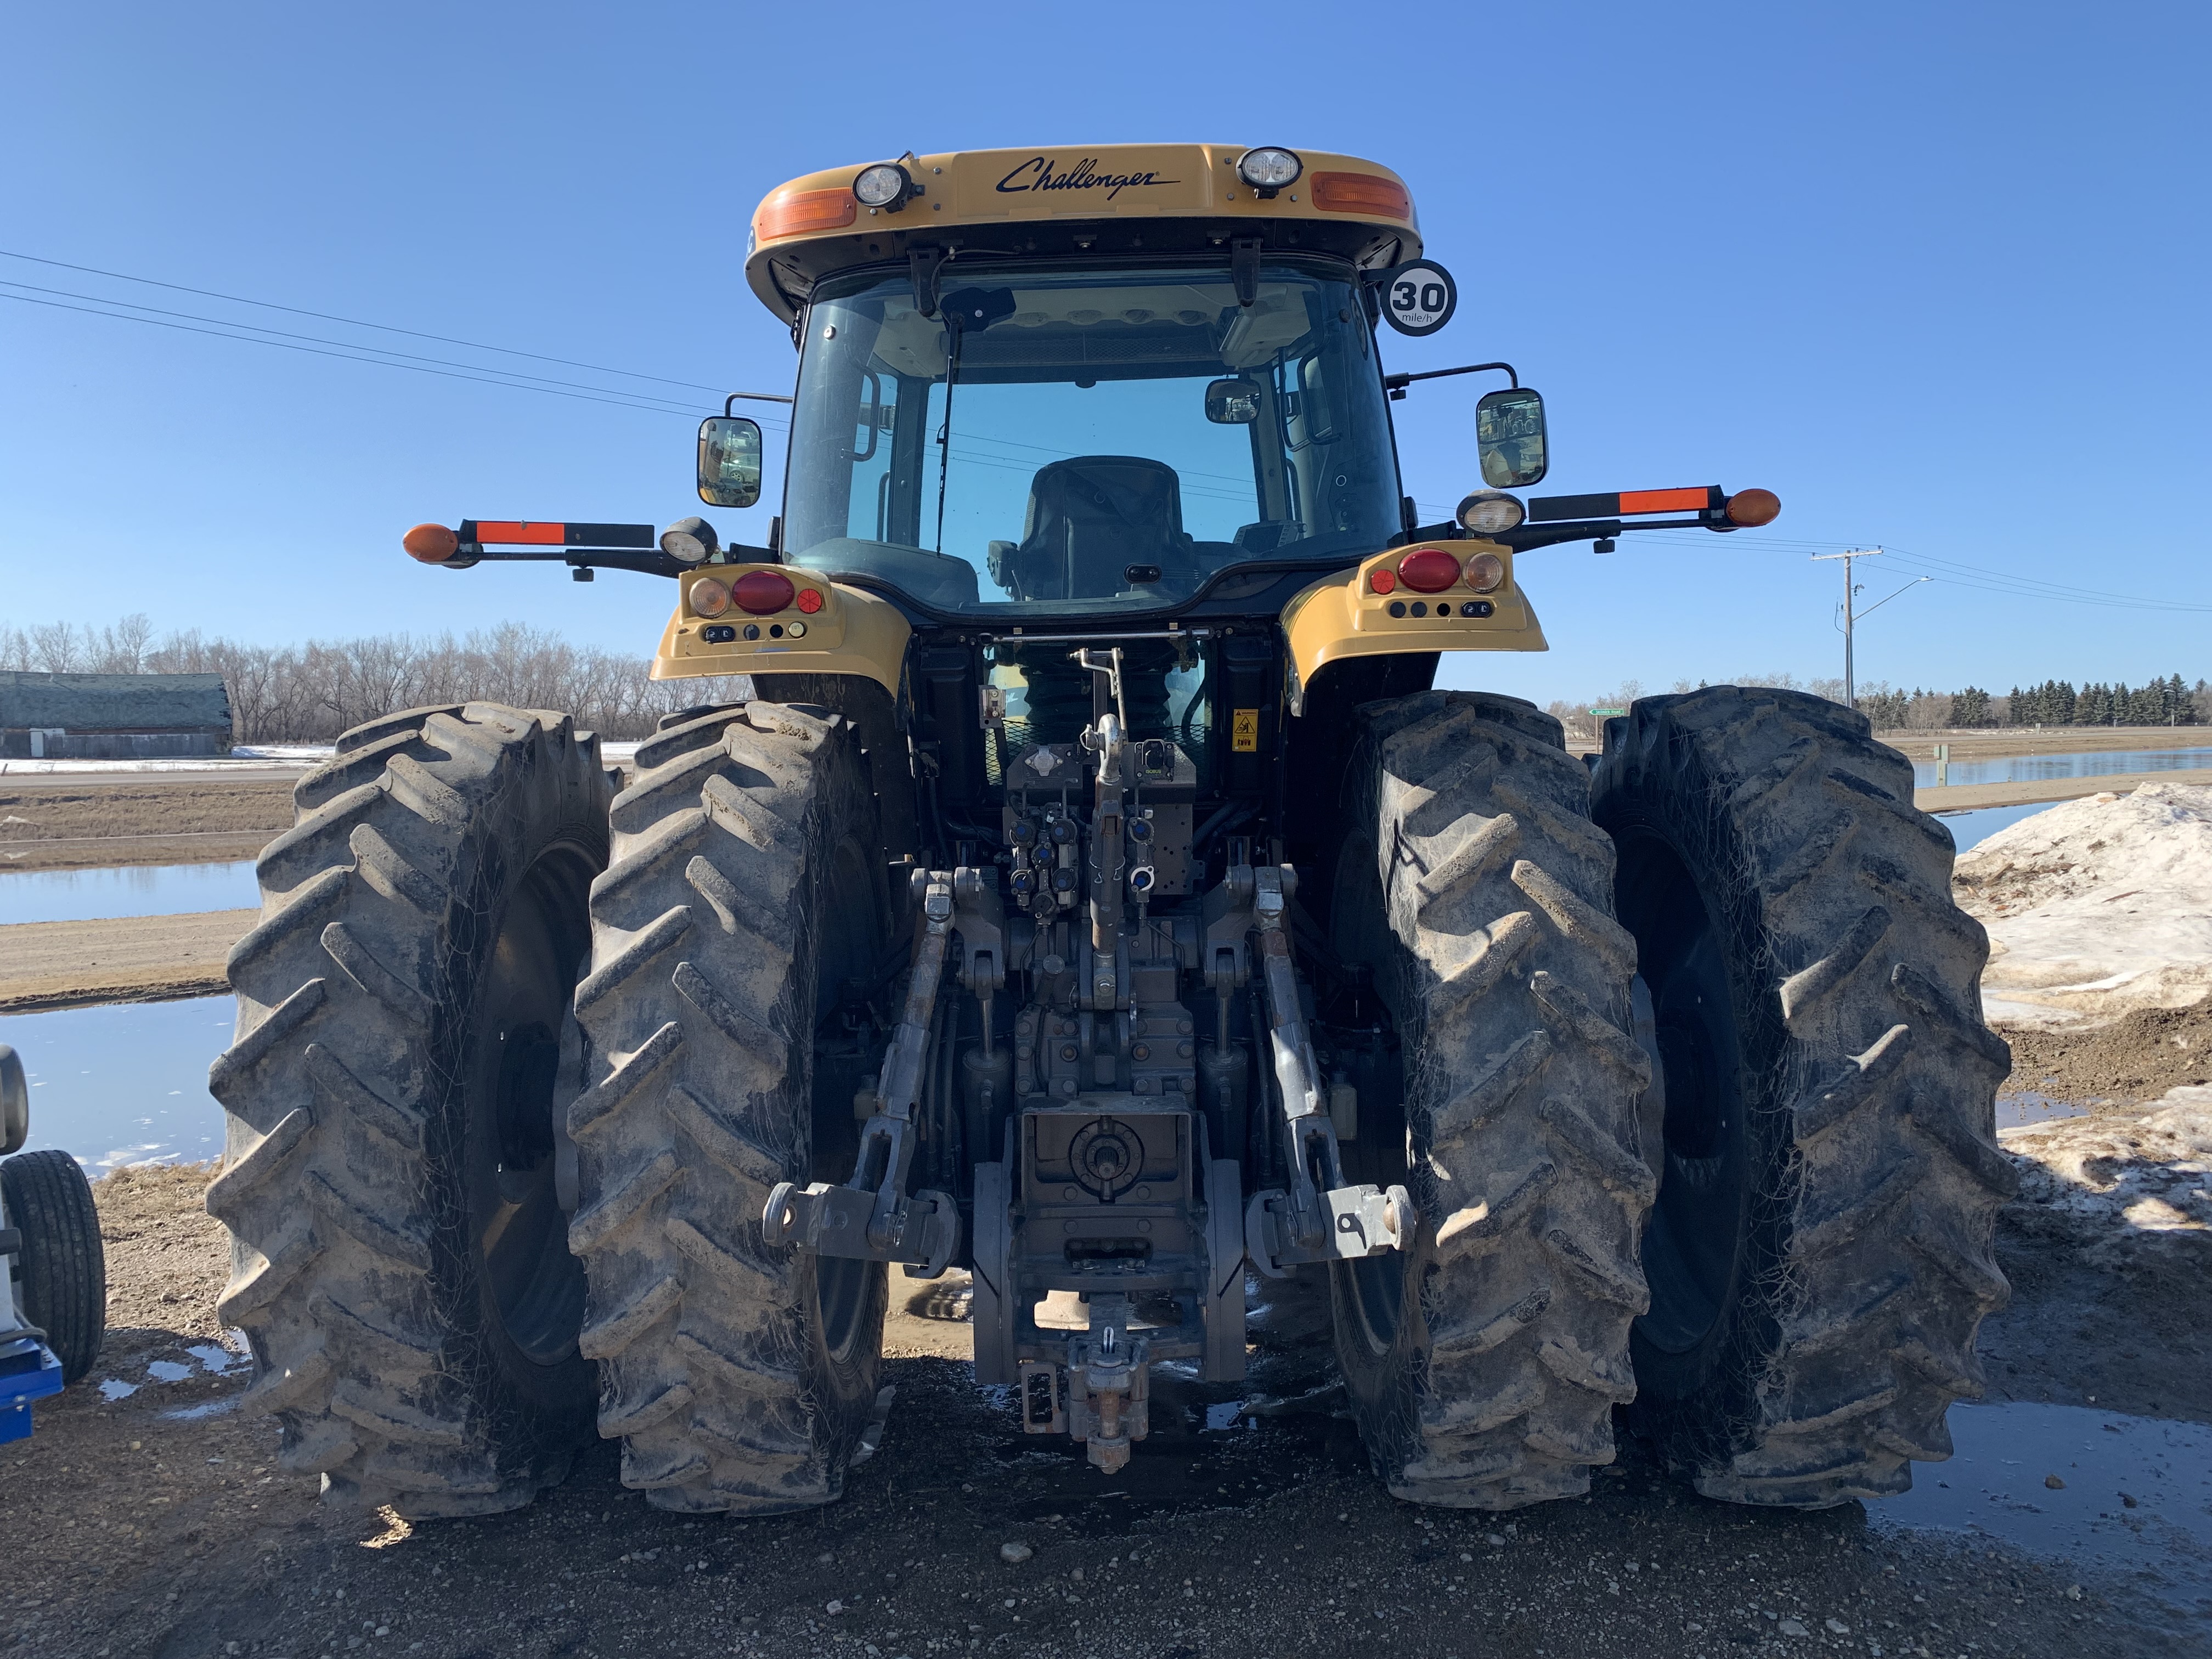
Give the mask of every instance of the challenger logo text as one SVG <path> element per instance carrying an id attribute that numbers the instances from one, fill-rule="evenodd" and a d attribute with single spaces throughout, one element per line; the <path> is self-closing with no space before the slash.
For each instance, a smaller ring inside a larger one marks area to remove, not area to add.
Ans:
<path id="1" fill-rule="evenodd" d="M 1096 158 L 1085 158 L 1063 171 L 1054 172 L 1054 158 L 1040 155 L 1022 162 L 1000 179 L 995 188 L 1000 193 L 1018 193 L 1035 191 L 1104 190 L 1109 201 L 1127 188 L 1176 184 L 1182 181 L 1161 179 L 1155 173 L 1103 173 L 1094 171 Z"/>

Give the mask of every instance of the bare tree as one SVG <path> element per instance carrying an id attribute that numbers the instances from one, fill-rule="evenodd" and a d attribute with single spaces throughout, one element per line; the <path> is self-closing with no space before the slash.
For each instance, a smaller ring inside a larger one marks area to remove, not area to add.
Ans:
<path id="1" fill-rule="evenodd" d="M 86 655 L 78 642 L 76 630 L 67 622 L 35 625 L 30 631 L 33 659 L 39 671 L 54 673 L 83 672 Z"/>
<path id="2" fill-rule="evenodd" d="M 142 611 L 125 617 L 101 629 L 96 640 L 86 630 L 92 672 L 133 674 L 145 672 L 144 662 L 154 630 L 150 617 Z"/>

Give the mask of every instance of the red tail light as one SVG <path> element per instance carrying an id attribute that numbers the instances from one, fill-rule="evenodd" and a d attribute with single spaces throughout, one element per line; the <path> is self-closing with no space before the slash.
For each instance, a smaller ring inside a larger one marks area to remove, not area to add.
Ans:
<path id="1" fill-rule="evenodd" d="M 1408 554 L 1399 563 L 1397 575 L 1407 588 L 1421 593 L 1434 593 L 1448 589 L 1460 580 L 1462 567 L 1457 557 L 1439 549 L 1425 548 Z"/>
<path id="2" fill-rule="evenodd" d="M 795 591 L 793 582 L 779 572 L 760 569 L 744 575 L 734 584 L 733 597 L 738 606 L 751 615 L 768 615 L 791 606 Z"/>

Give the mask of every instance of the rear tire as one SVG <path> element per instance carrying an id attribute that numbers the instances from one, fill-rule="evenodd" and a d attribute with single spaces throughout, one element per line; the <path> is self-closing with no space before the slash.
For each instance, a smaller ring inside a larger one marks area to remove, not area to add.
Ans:
<path id="1" fill-rule="evenodd" d="M 298 822 L 260 855 L 263 919 L 231 951 L 228 975 L 239 997 L 238 1041 L 211 1066 L 210 1085 L 229 1116 L 225 1168 L 207 1192 L 207 1207 L 233 1234 L 234 1272 L 217 1312 L 250 1336 L 258 1372 L 246 1402 L 279 1419 L 283 1468 L 325 1476 L 325 1495 L 422 1516 L 485 1514 L 516 1507 L 562 1478 L 590 1428 L 594 1377 L 575 1346 L 585 1300 L 581 1269 L 567 1251 L 553 1115 L 557 1062 L 571 988 L 587 948 L 586 894 L 605 859 L 608 793 L 596 736 L 574 732 L 567 715 L 477 704 L 403 713 L 346 733 L 332 759 L 297 785 Z"/>
<path id="2" fill-rule="evenodd" d="M 0 1200 L 9 1224 L 21 1234 L 21 1249 L 14 1265 L 23 1319 L 43 1331 L 46 1345 L 60 1362 L 64 1384 L 79 1381 L 94 1364 L 105 1334 L 106 1273 L 98 1213 L 89 1184 L 76 1160 L 63 1151 L 46 1149 L 22 1154 L 0 1164 Z"/>
<path id="3" fill-rule="evenodd" d="M 1586 817 L 1587 772 L 1565 751 L 1559 722 L 1517 699 L 1431 691 L 1358 710 L 1349 815 L 1330 890 L 1333 944 L 1342 959 L 1370 966 L 1408 1066 L 1401 1124 L 1362 1103 L 1361 1138 L 1346 1149 L 1352 1179 L 1409 1186 L 1423 1218 L 1415 1248 L 1332 1268 L 1337 1351 L 1365 1444 L 1394 1495 L 1418 1502 L 1498 1510 L 1587 1491 L 1589 1468 L 1613 1460 L 1612 1408 L 1632 1395 L 1628 1328 L 1646 1301 L 1635 1247 L 1653 1182 L 1632 1150 L 1632 1105 L 1646 1063 L 1626 1031 L 1634 945 L 1610 917 L 1613 849 Z"/>
<path id="4" fill-rule="evenodd" d="M 857 1147 L 853 1095 L 874 1079 L 865 1042 L 817 1041 L 839 1007 L 875 994 L 890 935 L 887 887 L 866 761 L 854 726 L 820 708 L 755 702 L 672 726 L 639 749 L 637 781 L 613 803 L 614 861 L 592 889 L 593 966 L 575 994 L 590 1085 L 569 1109 L 583 1192 L 570 1240 L 589 1265 L 592 1300 L 582 1347 L 603 1365 L 600 1434 L 623 1439 L 623 1478 L 659 1507 L 686 1512 L 781 1513 L 836 1499 L 876 1397 L 886 1286 L 883 1266 L 769 1246 L 759 1224 L 765 1199 L 780 1181 L 847 1180 Z"/>
<path id="5" fill-rule="evenodd" d="M 2015 1182 L 1994 1141 L 1993 1097 L 2010 1056 L 1979 1017 L 1985 933 L 1951 901 L 1949 832 L 1912 806 L 1912 770 L 1855 712 L 1804 693 L 1723 687 L 1639 701 L 1608 729 L 1593 786 L 1594 814 L 1620 848 L 1619 909 L 1638 942 L 1664 1092 L 1658 1197 L 1642 1248 L 1654 1304 L 1632 1337 L 1638 1394 L 1628 1421 L 1710 1498 L 1809 1509 L 1905 1490 L 1911 1461 L 1948 1457 L 1947 1406 L 1980 1392 L 1975 1331 L 2008 1293 L 1990 1253 L 1995 1211 Z"/>

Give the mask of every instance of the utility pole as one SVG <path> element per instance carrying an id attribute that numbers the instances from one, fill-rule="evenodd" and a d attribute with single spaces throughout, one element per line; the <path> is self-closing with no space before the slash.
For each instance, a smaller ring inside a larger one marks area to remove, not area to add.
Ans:
<path id="1" fill-rule="evenodd" d="M 1862 589 L 1853 584 L 1851 562 L 1856 557 L 1880 556 L 1885 550 L 1875 548 L 1848 550 L 1837 554 L 1809 556 L 1815 561 L 1840 560 L 1843 565 L 1844 593 L 1841 613 L 1844 645 L 1845 706 L 1856 708 L 1854 651 L 1854 629 L 1856 622 L 1911 587 L 1932 578 L 1918 577 L 1863 611 L 1855 610 L 1856 596 Z"/>

